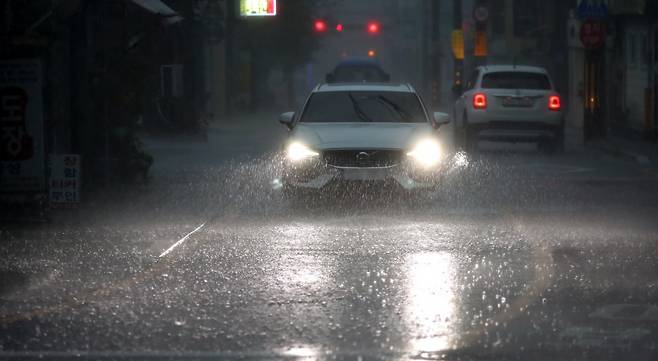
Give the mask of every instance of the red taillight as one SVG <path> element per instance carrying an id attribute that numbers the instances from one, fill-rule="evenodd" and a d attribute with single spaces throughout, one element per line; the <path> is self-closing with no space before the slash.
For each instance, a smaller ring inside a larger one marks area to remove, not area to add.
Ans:
<path id="1" fill-rule="evenodd" d="M 314 30 L 319 33 L 324 32 L 325 32 L 327 28 L 327 23 L 322 20 L 316 20 L 314 24 Z"/>
<path id="2" fill-rule="evenodd" d="M 367 32 L 372 35 L 376 35 L 379 34 L 380 30 L 380 25 L 378 22 L 372 21 L 374 22 L 369 22 L 367 25 Z"/>
<path id="3" fill-rule="evenodd" d="M 555 96 L 550 96 L 549 101 L 549 109 L 555 111 L 559 111 L 561 108 L 561 101 L 559 96 L 557 96 L 553 95 Z"/>
<path id="4" fill-rule="evenodd" d="M 476 93 L 473 98 L 473 107 L 476 109 L 486 109 L 487 105 L 487 101 L 486 94 L 480 93 Z"/>

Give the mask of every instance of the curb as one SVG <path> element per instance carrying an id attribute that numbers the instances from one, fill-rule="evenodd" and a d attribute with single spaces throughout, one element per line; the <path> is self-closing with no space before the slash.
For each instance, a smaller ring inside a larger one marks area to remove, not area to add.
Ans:
<path id="1" fill-rule="evenodd" d="M 631 161 L 641 165 L 647 165 L 651 164 L 651 160 L 648 156 L 624 149 L 618 146 L 613 145 L 608 143 L 591 143 L 586 146 L 598 150 L 612 156 L 623 159 Z"/>

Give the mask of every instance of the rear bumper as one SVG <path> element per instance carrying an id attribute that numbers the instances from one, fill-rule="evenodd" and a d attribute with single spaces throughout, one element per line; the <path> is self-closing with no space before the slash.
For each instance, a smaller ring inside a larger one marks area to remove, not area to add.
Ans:
<path id="1" fill-rule="evenodd" d="M 563 136 L 563 123 L 561 117 L 555 120 L 545 121 L 493 121 L 469 124 L 469 128 L 473 135 L 482 140 L 532 142 L 545 139 L 555 139 Z"/>

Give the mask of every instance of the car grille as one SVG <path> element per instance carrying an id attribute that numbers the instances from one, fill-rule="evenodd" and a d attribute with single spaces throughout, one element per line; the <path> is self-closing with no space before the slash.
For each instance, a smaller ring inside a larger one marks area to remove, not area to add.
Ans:
<path id="1" fill-rule="evenodd" d="M 400 164 L 402 157 L 402 152 L 398 150 L 334 150 L 323 152 L 322 156 L 327 165 L 338 167 L 360 167 L 364 168 L 385 167 L 391 167 Z"/>

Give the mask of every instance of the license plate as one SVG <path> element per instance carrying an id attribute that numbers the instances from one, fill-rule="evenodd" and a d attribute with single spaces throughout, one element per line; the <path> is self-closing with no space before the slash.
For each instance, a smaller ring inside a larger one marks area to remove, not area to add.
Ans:
<path id="1" fill-rule="evenodd" d="M 386 170 L 378 169 L 345 169 L 342 171 L 343 179 L 348 180 L 357 180 L 361 181 L 374 180 L 383 180 L 386 178 L 387 174 Z"/>
<path id="2" fill-rule="evenodd" d="M 525 97 L 521 98 L 515 97 L 508 97 L 503 99 L 503 106 L 510 107 L 532 107 L 534 103 L 534 102 L 531 98 Z"/>

